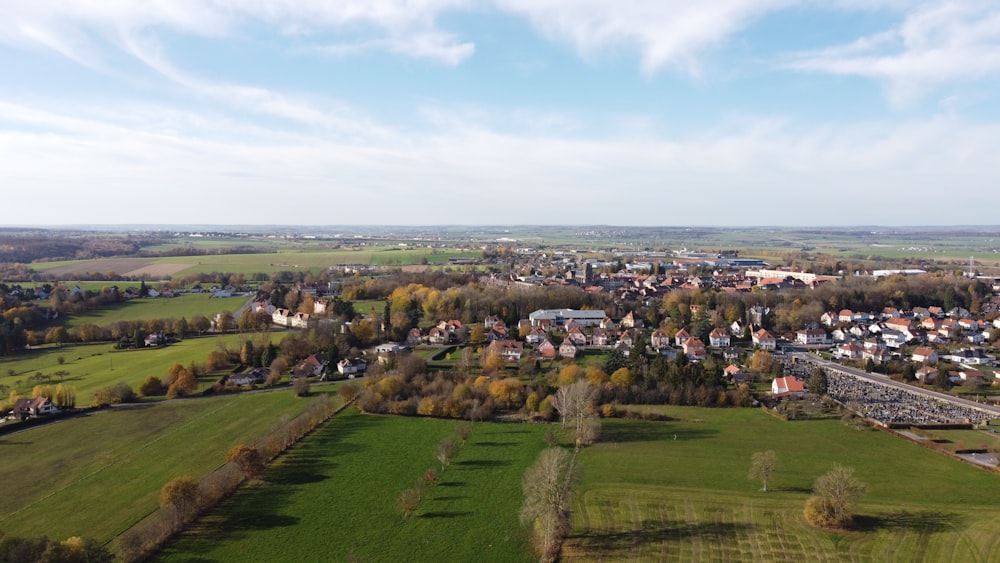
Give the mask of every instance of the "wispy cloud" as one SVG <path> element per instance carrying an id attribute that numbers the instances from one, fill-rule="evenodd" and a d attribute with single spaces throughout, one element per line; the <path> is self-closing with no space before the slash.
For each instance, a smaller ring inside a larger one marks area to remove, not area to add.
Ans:
<path id="1" fill-rule="evenodd" d="M 357 0 L 332 2 L 321 0 L 172 0 L 168 2 L 145 2 L 125 0 L 67 0 L 63 2 L 20 2 L 5 6 L 4 18 L 0 18 L 0 42 L 22 46 L 44 46 L 66 56 L 94 66 L 98 61 L 96 56 L 82 56 L 78 53 L 94 53 L 102 40 L 114 41 L 120 35 L 171 30 L 204 37 L 226 37 L 238 33 L 248 22 L 258 22 L 283 33 L 322 43 L 320 37 L 328 32 L 345 32 L 364 38 L 356 43 L 370 49 L 382 49 L 398 55 L 441 61 L 446 64 L 456 64 L 473 54 L 473 45 L 439 29 L 436 20 L 441 13 L 467 6 L 472 0 Z"/>
<path id="2" fill-rule="evenodd" d="M 812 52 L 800 53 L 790 58 L 787 67 L 798 70 L 865 77 L 885 82 L 890 102 L 898 106 L 906 105 L 922 97 L 928 90 L 945 83 L 976 80 L 1000 75 L 1000 6 L 995 2 L 957 0 L 938 2 L 922 6 L 906 15 L 901 23 L 889 30 L 861 38 L 850 43 Z"/>
<path id="3" fill-rule="evenodd" d="M 0 101 L 0 151 L 9 206 L 28 206 L 40 190 L 59 198 L 47 220 L 72 223 L 74 209 L 88 208 L 87 222 L 122 222 L 121 208 L 86 205 L 95 200 L 118 202 L 117 196 L 139 190 L 162 199 L 162 205 L 129 206 L 128 222 L 296 222 L 316 225 L 334 222 L 449 223 L 568 223 L 661 224 L 665 221 L 695 224 L 769 224 L 950 223 L 954 217 L 934 217 L 921 197 L 899 198 L 893 187 L 924 195 L 942 189 L 975 191 L 1000 172 L 992 149 L 1000 143 L 1000 125 L 972 123 L 948 115 L 912 121 L 813 125 L 786 118 L 750 118 L 716 123 L 697 134 L 674 137 L 648 132 L 642 138 L 606 136 L 586 139 L 553 132 L 502 130 L 471 118 L 468 112 L 450 120 L 444 107 L 436 129 L 420 132 L 382 127 L 393 135 L 378 142 L 358 142 L 305 132 L 256 130 L 260 124 L 216 120 L 217 116 L 165 107 L 39 107 Z M 1000 195 L 979 191 L 980 203 L 966 214 L 969 222 L 990 223 Z M 251 196 L 276 193 L 287 195 L 287 215 Z M 333 209 L 378 208 L 378 217 L 337 214 Z M 576 203 L 570 216 L 560 215 L 568 196 Z M 639 196 L 644 204 L 608 205 L 612 201 L 634 201 Z"/>
<path id="4" fill-rule="evenodd" d="M 625 48 L 638 51 L 642 70 L 650 74 L 665 68 L 674 68 L 693 75 L 700 74 L 700 57 L 705 51 L 719 46 L 735 33 L 741 31 L 765 14 L 799 3 L 798 0 L 718 0 L 710 2 L 693 2 L 686 0 L 668 0 L 656 2 L 645 0 L 621 0 L 613 2 L 598 0 L 496 0 L 501 8 L 526 16 L 533 25 L 553 40 L 567 43 L 584 56 L 593 56 L 602 51 Z"/>

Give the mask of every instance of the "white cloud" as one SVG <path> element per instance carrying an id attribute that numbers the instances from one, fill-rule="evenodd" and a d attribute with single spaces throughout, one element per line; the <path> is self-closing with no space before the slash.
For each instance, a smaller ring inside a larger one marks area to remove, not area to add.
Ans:
<path id="1" fill-rule="evenodd" d="M 171 30 L 206 37 L 227 37 L 239 32 L 248 21 L 256 21 L 288 34 L 309 38 L 330 32 L 342 32 L 364 37 L 362 43 L 374 48 L 382 48 L 395 54 L 456 64 L 472 55 L 473 45 L 437 29 L 436 18 L 443 12 L 463 7 L 471 2 L 463 0 L 348 0 L 331 2 L 322 0 L 172 0 L 164 2 L 144 2 L 132 0 L 67 0 L 63 2 L 20 2 L 5 6 L 4 18 L 0 18 L 0 41 L 22 47 L 40 45 L 78 61 L 97 66 L 101 40 L 115 43 L 119 35 Z"/>
<path id="2" fill-rule="evenodd" d="M 971 81 L 1000 75 L 1000 5 L 993 1 L 944 1 L 925 5 L 907 14 L 901 23 L 892 29 L 859 39 L 851 43 L 814 52 L 800 53 L 792 58 L 787 66 L 800 70 L 866 77 L 886 82 L 889 100 L 895 105 L 904 105 L 914 101 L 936 86 L 957 81 Z"/>
<path id="3" fill-rule="evenodd" d="M 649 74 L 670 66 L 692 74 L 699 74 L 699 56 L 706 50 L 717 47 L 733 34 L 739 32 L 767 13 L 796 4 L 799 0 L 717 0 L 710 2 L 692 2 L 688 0 L 668 0 L 653 2 L 646 0 L 622 0 L 611 2 L 600 0 L 496 0 L 501 8 L 526 16 L 535 26 L 552 39 L 568 43 L 584 56 L 592 56 L 600 51 L 624 47 L 639 51 L 643 71 Z"/>
<path id="4" fill-rule="evenodd" d="M 46 193 L 46 223 L 80 222 L 79 209 L 88 209 L 87 223 L 341 223 L 468 224 L 529 223 L 694 224 L 954 224 L 954 216 L 937 216 L 926 205 L 941 193 L 979 193 L 976 207 L 965 210 L 964 222 L 988 224 L 1000 195 L 982 189 L 1000 170 L 992 148 L 1000 145 L 1000 125 L 972 123 L 948 116 L 909 121 L 807 126 L 788 119 L 746 119 L 721 123 L 694 136 L 670 137 L 650 133 L 637 137 L 582 139 L 561 133 L 503 131 L 471 120 L 468 113 L 450 121 L 443 108 L 438 129 L 420 133 L 380 126 L 391 134 L 385 138 L 357 141 L 279 130 L 166 107 L 38 107 L 0 101 L 0 169 L 4 169 L 5 203 L 12 208 L 31 206 L 38 193 Z M 343 209 L 370 209 L 378 212 L 350 214 Z"/>

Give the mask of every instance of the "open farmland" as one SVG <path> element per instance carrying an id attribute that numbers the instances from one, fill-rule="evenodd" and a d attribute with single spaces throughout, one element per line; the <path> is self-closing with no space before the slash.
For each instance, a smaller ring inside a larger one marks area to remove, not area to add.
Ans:
<path id="1" fill-rule="evenodd" d="M 419 264 L 425 259 L 430 264 L 443 264 L 453 257 L 476 257 L 479 253 L 421 248 L 405 249 L 394 247 L 368 247 L 358 250 L 339 249 L 320 251 L 315 250 L 297 251 L 284 250 L 272 253 L 233 254 L 152 258 L 113 258 L 35 263 L 30 266 L 40 272 L 63 277 L 79 277 L 90 272 L 114 272 L 120 275 L 139 276 L 147 274 L 154 279 L 165 279 L 192 274 L 220 273 L 249 275 L 261 273 L 267 274 L 283 271 L 307 271 L 315 274 L 321 271 L 338 265 L 355 264 L 378 266 L 401 266 Z"/>
<path id="2" fill-rule="evenodd" d="M 338 415 L 290 451 L 254 485 L 246 487 L 170 545 L 160 557 L 160 561 L 345 561 L 532 561 L 527 531 L 518 524 L 521 476 L 543 446 L 544 425 L 479 423 L 452 465 L 443 471 L 439 485 L 429 488 L 416 515 L 405 520 L 393 509 L 399 492 L 412 486 L 428 467 L 441 467 L 434 457 L 436 442 L 451 434 L 456 422 L 428 419 L 362 415 L 352 408 Z"/>
<path id="3" fill-rule="evenodd" d="M 150 375 L 163 378 L 169 367 L 175 363 L 186 365 L 193 361 L 199 364 L 204 363 L 210 352 L 223 344 L 234 349 L 240 346 L 242 336 L 235 334 L 191 338 L 163 347 L 124 351 L 114 351 L 112 344 L 68 345 L 59 348 L 51 347 L 29 351 L 0 360 L 0 384 L 27 396 L 35 384 L 30 378 L 39 372 L 52 376 L 51 384 L 62 382 L 76 387 L 78 403 L 83 406 L 88 405 L 93 392 L 101 388 L 123 382 L 135 389 Z M 218 376 L 210 375 L 199 379 L 199 390 L 210 387 Z M 270 334 L 273 341 L 278 342 L 284 333 L 278 332 Z M 62 377 L 53 375 L 58 371 L 65 371 L 69 374 Z M 58 363 L 61 356 L 64 363 Z"/>
<path id="4" fill-rule="evenodd" d="M 0 477 L 5 492 L 0 498 L 0 530 L 11 535 L 34 536 L 43 533 L 57 539 L 77 535 L 107 541 L 158 507 L 158 491 L 166 481 L 181 475 L 202 476 L 222 464 L 231 445 L 250 443 L 267 433 L 283 417 L 297 415 L 308 407 L 312 399 L 298 399 L 289 391 L 282 391 L 182 400 L 105 411 L 41 426 L 0 437 L 0 450 L 3 454 Z"/>
<path id="5" fill-rule="evenodd" d="M 992 561 L 1000 552 L 1000 532 L 993 523 L 1000 513 L 1000 476 L 968 465 L 877 430 L 860 431 L 835 420 L 784 422 L 755 410 L 665 407 L 657 409 L 679 420 L 670 422 L 606 420 L 603 442 L 584 451 L 581 457 L 585 470 L 583 489 L 574 504 L 574 529 L 563 551 L 564 560 L 581 561 L 723 560 Z M 823 531 L 806 526 L 801 514 L 814 480 L 836 463 L 851 466 L 870 489 L 860 506 L 859 529 L 849 532 Z M 772 492 L 759 493 L 759 483 L 746 479 L 752 453 L 773 448 L 784 467 L 771 482 Z"/>
<path id="6" fill-rule="evenodd" d="M 228 311 L 233 314 L 249 301 L 249 297 L 231 297 L 215 298 L 206 292 L 199 294 L 184 294 L 170 298 L 155 298 L 131 299 L 123 302 L 68 316 L 64 326 L 69 330 L 76 329 L 85 324 L 92 324 L 103 327 L 122 321 L 161 319 L 179 319 L 183 317 L 189 320 L 196 316 L 211 318 L 217 313 Z"/>

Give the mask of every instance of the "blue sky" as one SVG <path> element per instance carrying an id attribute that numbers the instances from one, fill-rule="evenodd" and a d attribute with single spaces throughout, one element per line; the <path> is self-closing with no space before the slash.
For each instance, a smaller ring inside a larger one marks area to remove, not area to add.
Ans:
<path id="1" fill-rule="evenodd" d="M 707 3 L 682 0 L 174 0 L 159 2 L 118 0 L 0 1 L 0 173 L 7 224 L 600 224 L 633 225 L 998 225 L 1000 155 L 1000 2 L 990 0 L 715 0 Z"/>

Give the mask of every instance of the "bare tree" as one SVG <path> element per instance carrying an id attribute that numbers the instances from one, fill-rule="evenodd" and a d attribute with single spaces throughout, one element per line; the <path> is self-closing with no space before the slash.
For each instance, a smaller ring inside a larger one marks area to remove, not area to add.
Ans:
<path id="1" fill-rule="evenodd" d="M 748 478 L 761 481 L 763 486 L 761 491 L 768 492 L 768 484 L 772 475 L 780 469 L 779 462 L 776 453 L 772 450 L 760 452 L 755 452 L 751 458 L 751 464 Z"/>
<path id="2" fill-rule="evenodd" d="M 597 420 L 593 405 L 598 391 L 588 380 L 582 379 L 571 384 L 560 387 L 554 396 L 552 404 L 561 417 L 563 426 L 570 425 L 573 430 L 577 445 L 592 443 L 599 434 L 599 420 Z M 587 418 L 592 418 L 597 422 L 595 430 L 594 422 L 587 422 Z"/>
<path id="3" fill-rule="evenodd" d="M 532 525 L 536 546 L 543 562 L 555 561 L 563 539 L 570 528 L 570 496 L 578 474 L 574 456 L 564 449 L 553 446 L 542 451 L 534 463 L 525 473 L 522 479 L 522 487 L 524 498 L 520 514 L 520 520 L 523 525 Z"/>
<path id="4" fill-rule="evenodd" d="M 449 437 L 441 440 L 438 444 L 436 452 L 436 456 L 442 465 L 442 469 L 450 464 L 454 457 L 457 453 L 458 447 L 453 438 Z"/>

